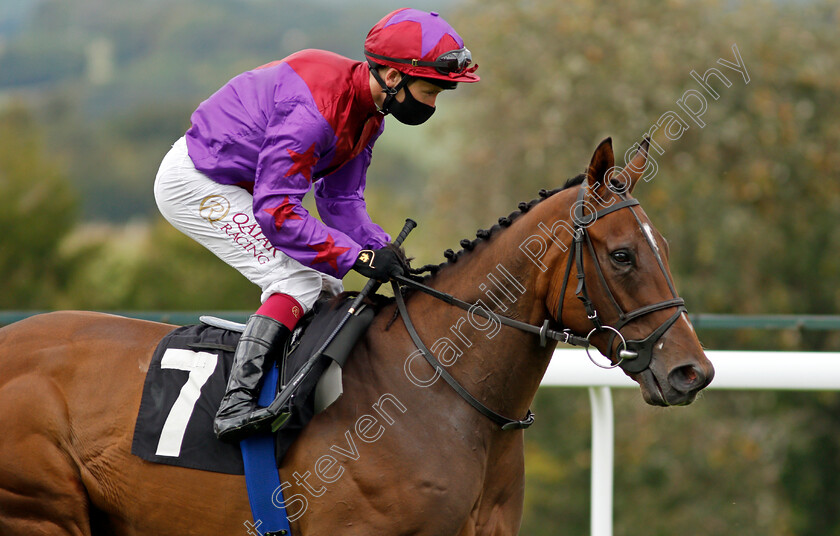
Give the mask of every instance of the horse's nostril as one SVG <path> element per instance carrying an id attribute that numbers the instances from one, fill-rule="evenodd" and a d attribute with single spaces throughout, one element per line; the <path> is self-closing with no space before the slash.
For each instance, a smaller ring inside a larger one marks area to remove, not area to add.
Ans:
<path id="1" fill-rule="evenodd" d="M 673 388 L 681 392 L 689 392 L 700 388 L 705 385 L 706 379 L 701 369 L 693 365 L 687 365 L 678 367 L 671 371 L 668 376 L 668 381 Z"/>

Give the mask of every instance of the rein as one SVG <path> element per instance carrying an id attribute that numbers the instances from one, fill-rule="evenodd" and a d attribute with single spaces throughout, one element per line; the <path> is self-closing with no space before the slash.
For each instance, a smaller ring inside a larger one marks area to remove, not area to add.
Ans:
<path id="1" fill-rule="evenodd" d="M 498 320 L 501 324 L 540 336 L 540 346 L 545 347 L 548 340 L 556 341 L 577 346 L 585 347 L 589 346 L 588 338 L 575 335 L 569 330 L 558 331 L 549 328 L 551 321 L 547 318 L 542 325 L 538 326 L 515 320 L 508 317 L 491 312 L 477 305 L 467 302 L 401 275 L 397 275 L 392 278 L 405 286 L 408 286 L 425 293 L 450 305 L 456 306 L 466 311 L 476 314 L 485 318 Z"/>
<path id="2" fill-rule="evenodd" d="M 529 409 L 524 420 L 510 419 L 497 413 L 486 406 L 473 396 L 453 377 L 446 371 L 442 365 L 421 340 L 409 316 L 401 290 L 397 282 L 392 280 L 392 285 L 398 309 L 408 332 L 412 340 L 426 360 L 445 381 L 467 402 L 480 413 L 495 423 L 503 430 L 525 429 L 531 426 L 536 418 Z M 454 300 L 453 304 L 458 306 L 467 305 L 467 309 L 470 310 L 471 305 L 448 296 Z M 417 283 L 421 287 L 432 290 L 424 285 Z M 406 278 L 399 276 L 401 280 Z"/>
<path id="3" fill-rule="evenodd" d="M 649 367 L 652 357 L 653 346 L 676 321 L 685 309 L 684 300 L 678 296 L 657 247 L 647 232 L 642 233 L 652 250 L 672 294 L 672 299 L 640 307 L 627 313 L 621 308 L 607 284 L 590 238 L 587 228 L 599 218 L 618 210 L 626 208 L 630 209 L 641 230 L 643 224 L 632 207 L 640 204 L 638 200 L 621 195 L 621 201 L 585 216 L 583 210 L 586 187 L 581 185 L 573 215 L 574 237 L 565 270 L 556 317 L 556 321 L 562 325 L 562 311 L 564 298 L 570 277 L 572 262 L 576 267 L 578 281 L 575 294 L 582 302 L 588 318 L 595 327 L 584 337 L 574 334 L 567 327 L 561 331 L 548 328 L 552 320 L 546 319 L 540 327 L 499 315 L 401 275 L 394 276 L 391 281 L 397 307 L 412 341 L 430 365 L 462 398 L 483 415 L 505 430 L 525 429 L 533 424 L 535 416 L 529 409 L 524 420 L 510 419 L 499 414 L 487 407 L 473 396 L 453 378 L 422 341 L 409 316 L 403 296 L 401 285 L 416 289 L 444 302 L 485 318 L 498 320 L 501 324 L 540 336 L 540 345 L 545 347 L 548 340 L 583 347 L 592 362 L 602 368 L 620 367 L 628 373 L 641 372 Z M 618 311 L 619 321 L 614 327 L 603 322 L 588 293 L 583 262 L 584 242 L 593 260 L 599 280 L 614 308 Z M 619 330 L 631 321 L 651 313 L 676 306 L 676 312 L 645 338 L 640 340 L 625 340 Z M 589 353 L 591 335 L 604 331 L 611 331 L 608 348 L 612 348 L 616 336 L 621 339 L 618 361 L 609 367 L 596 363 Z"/>

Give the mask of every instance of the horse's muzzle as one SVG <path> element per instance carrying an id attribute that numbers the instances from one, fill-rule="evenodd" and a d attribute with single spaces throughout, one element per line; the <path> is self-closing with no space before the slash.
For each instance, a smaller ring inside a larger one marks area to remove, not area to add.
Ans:
<path id="1" fill-rule="evenodd" d="M 692 404 L 699 392 L 710 384 L 714 376 L 714 370 L 711 366 L 707 367 L 695 364 L 688 364 L 672 368 L 664 377 L 657 375 L 652 369 L 647 369 L 634 375 L 634 379 L 640 384 L 644 399 L 649 404 L 657 406 L 676 406 Z"/>

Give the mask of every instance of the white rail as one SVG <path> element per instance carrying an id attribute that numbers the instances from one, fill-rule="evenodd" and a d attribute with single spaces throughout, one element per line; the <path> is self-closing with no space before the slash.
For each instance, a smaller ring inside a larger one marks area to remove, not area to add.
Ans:
<path id="1" fill-rule="evenodd" d="M 609 370 L 601 369 L 590 362 L 583 350 L 559 349 L 555 353 L 541 384 L 543 386 L 588 387 L 592 409 L 591 530 L 591 536 L 612 536 L 613 520 L 613 471 L 614 421 L 611 388 L 638 388 L 637 384 L 618 369 Z M 714 365 L 716 373 L 710 389 L 750 390 L 840 390 L 840 352 L 831 352 L 707 351 L 707 355 Z"/>

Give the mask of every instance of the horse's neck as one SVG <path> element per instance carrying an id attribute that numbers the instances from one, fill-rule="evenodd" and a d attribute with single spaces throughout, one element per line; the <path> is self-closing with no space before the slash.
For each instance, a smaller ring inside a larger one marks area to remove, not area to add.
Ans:
<path id="1" fill-rule="evenodd" d="M 438 301 L 424 298 L 416 300 L 416 305 L 408 309 L 422 336 L 425 332 L 428 346 L 444 337 L 449 340 L 438 344 L 442 352 L 450 342 L 454 347 L 448 356 L 458 355 L 457 361 L 447 369 L 474 396 L 493 409 L 511 418 L 522 418 L 535 393 L 550 358 L 551 348 L 542 348 L 536 335 L 510 327 Z M 498 314 L 533 324 L 540 324 L 546 317 L 545 299 L 547 294 L 545 279 L 536 265 L 524 256 L 518 245 L 529 235 L 509 229 L 483 244 L 453 265 L 447 267 L 429 283 L 433 287 Z"/>

